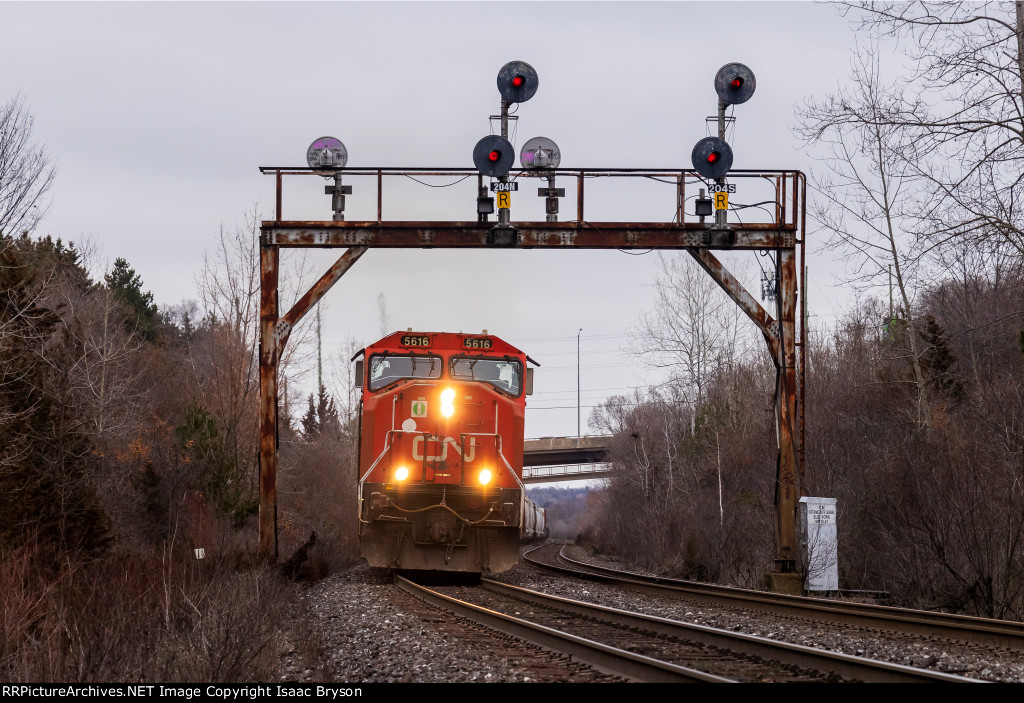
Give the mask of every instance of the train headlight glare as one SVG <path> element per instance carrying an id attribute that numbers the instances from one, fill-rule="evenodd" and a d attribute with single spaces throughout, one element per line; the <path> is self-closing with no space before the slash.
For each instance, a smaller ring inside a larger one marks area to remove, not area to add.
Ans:
<path id="1" fill-rule="evenodd" d="M 397 468 L 394 475 L 397 481 L 403 481 L 408 477 L 409 473 L 407 468 L 403 466 Z"/>
<path id="2" fill-rule="evenodd" d="M 490 470 L 484 468 L 479 475 L 479 482 L 483 485 L 489 484 L 492 478 L 492 474 Z"/>
<path id="3" fill-rule="evenodd" d="M 442 391 L 440 396 L 441 402 L 441 412 L 444 417 L 449 418 L 454 414 L 454 406 L 453 402 L 455 397 L 455 391 L 451 388 L 447 388 Z"/>

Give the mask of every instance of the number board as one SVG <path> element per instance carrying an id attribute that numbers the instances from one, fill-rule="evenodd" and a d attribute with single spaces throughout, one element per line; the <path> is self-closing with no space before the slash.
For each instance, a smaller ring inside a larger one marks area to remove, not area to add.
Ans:
<path id="1" fill-rule="evenodd" d="M 420 347 L 430 347 L 430 337 L 427 335 L 403 335 L 400 339 L 401 346 Z"/>
<path id="2" fill-rule="evenodd" d="M 465 337 L 463 343 L 464 348 L 469 349 L 491 349 L 493 346 L 493 341 L 488 338 Z"/>

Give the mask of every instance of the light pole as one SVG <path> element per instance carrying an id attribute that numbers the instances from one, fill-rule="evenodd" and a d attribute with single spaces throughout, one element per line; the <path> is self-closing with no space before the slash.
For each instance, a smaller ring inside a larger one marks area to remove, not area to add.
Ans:
<path id="1" fill-rule="evenodd" d="M 582 328 L 579 328 L 577 339 L 577 411 L 577 418 L 578 422 L 577 435 L 578 441 L 581 437 L 581 423 L 580 419 L 581 415 L 580 394 L 580 336 L 582 332 Z"/>

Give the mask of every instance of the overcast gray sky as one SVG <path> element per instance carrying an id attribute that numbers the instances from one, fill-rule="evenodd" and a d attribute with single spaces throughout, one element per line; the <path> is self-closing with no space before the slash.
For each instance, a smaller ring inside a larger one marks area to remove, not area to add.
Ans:
<path id="1" fill-rule="evenodd" d="M 540 73 L 537 97 L 519 106 L 516 147 L 535 135 L 551 137 L 562 147 L 562 167 L 689 168 L 692 144 L 709 133 L 704 120 L 717 106 L 712 80 L 719 66 L 737 60 L 751 67 L 757 76 L 757 94 L 735 110 L 737 125 L 730 135 L 737 168 L 808 169 L 811 163 L 792 136 L 793 110 L 807 95 L 833 91 L 847 73 L 855 33 L 833 7 L 802 2 L 531 2 L 0 3 L 0 101 L 20 93 L 35 116 L 35 134 L 59 165 L 52 207 L 38 231 L 69 239 L 93 236 L 107 258 L 126 257 L 162 306 L 195 297 L 194 277 L 220 226 L 234 227 L 255 204 L 268 218 L 273 204 L 273 178 L 258 174 L 259 165 L 304 165 L 305 148 L 315 138 L 329 134 L 346 142 L 350 166 L 472 166 L 472 147 L 491 130 L 488 117 L 500 109 L 495 75 L 507 60 L 525 59 Z M 381 336 L 377 299 L 383 294 L 393 329 L 472 331 L 488 328 L 541 362 L 527 423 L 528 437 L 576 433 L 576 337 L 581 332 L 584 427 L 590 408 L 609 395 L 661 380 L 624 352 L 635 317 L 650 308 L 658 255 L 593 252 L 371 250 L 329 294 L 323 314 L 329 351 L 351 337 L 364 344 Z M 385 217 L 395 219 L 474 219 L 473 181 L 442 190 L 405 182 L 384 192 Z M 627 189 L 598 184 L 587 200 L 589 220 L 671 220 L 675 206 L 673 186 L 652 183 Z M 810 308 L 825 321 L 847 298 L 831 277 L 832 264 L 812 243 Z M 308 177 L 285 190 L 285 218 L 330 219 L 330 206 L 319 179 Z M 348 219 L 373 214 L 377 202 L 373 182 L 354 180 Z M 543 201 L 528 188 L 516 195 L 512 219 L 543 219 Z M 317 252 L 316 269 L 323 270 L 340 252 Z"/>

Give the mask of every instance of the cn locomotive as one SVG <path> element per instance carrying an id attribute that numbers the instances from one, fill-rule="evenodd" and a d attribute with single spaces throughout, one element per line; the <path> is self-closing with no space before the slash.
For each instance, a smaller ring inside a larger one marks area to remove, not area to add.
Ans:
<path id="1" fill-rule="evenodd" d="M 520 541 L 546 537 L 546 513 L 527 498 L 522 479 L 525 399 L 532 391 L 533 359 L 494 335 L 482 334 L 408 332 L 391 334 L 357 353 L 356 375 L 361 391 L 358 499 L 360 551 L 372 568 L 500 574 L 518 562 Z"/>

